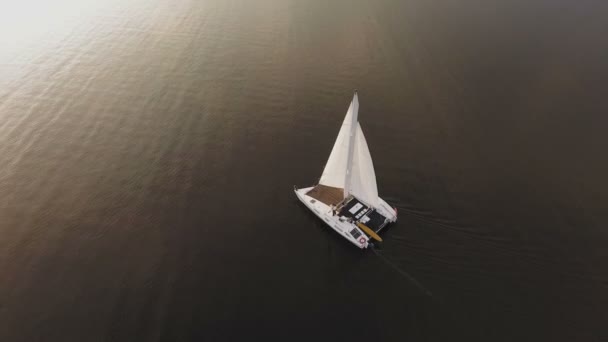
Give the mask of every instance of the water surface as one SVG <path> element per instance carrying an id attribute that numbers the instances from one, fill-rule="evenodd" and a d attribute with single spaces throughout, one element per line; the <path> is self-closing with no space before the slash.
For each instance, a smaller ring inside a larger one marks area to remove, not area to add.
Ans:
<path id="1" fill-rule="evenodd" d="M 371 1 L 219 0 L 56 1 L 52 4 L 31 0 L 16 4 L 5 2 L 0 24 L 0 341 L 213 341 L 241 340 L 467 341 L 598 341 L 608 339 L 608 203 L 607 158 L 608 5 L 599 1 Z M 318 180 L 355 87 L 360 93 L 360 118 L 374 159 L 380 195 L 399 209 L 399 221 L 385 233 L 380 255 L 358 250 L 323 225 L 296 200 L 291 186 L 308 186 Z M 431 296 L 404 274 L 414 278 Z"/>

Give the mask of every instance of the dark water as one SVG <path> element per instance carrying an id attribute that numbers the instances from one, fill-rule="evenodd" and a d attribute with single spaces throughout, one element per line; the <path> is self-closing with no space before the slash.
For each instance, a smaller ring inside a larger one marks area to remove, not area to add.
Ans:
<path id="1" fill-rule="evenodd" d="M 0 25 L 0 341 L 241 341 L 245 340 L 468 341 L 608 341 L 608 38 L 608 4 L 603 1 L 427 1 L 169 0 L 44 2 L 32 0 L 5 6 Z M 310 186 L 319 176 L 355 87 L 360 92 L 361 120 L 373 155 L 381 196 L 399 208 L 400 221 L 388 230 L 380 254 L 355 249 L 303 208 L 292 193 L 292 185 Z"/>

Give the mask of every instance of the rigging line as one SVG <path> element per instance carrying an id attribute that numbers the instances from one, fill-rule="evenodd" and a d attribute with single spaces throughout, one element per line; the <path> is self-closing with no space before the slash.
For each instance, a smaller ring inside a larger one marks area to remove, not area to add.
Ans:
<path id="1" fill-rule="evenodd" d="M 427 296 L 432 297 L 433 297 L 432 293 L 427 289 L 418 281 L 412 276 L 398 266 L 392 262 L 378 251 L 377 251 L 373 245 L 372 244 L 371 249 L 371 250 L 387 264 L 401 275 L 404 277 L 412 283 L 419 289 L 424 292 Z"/>

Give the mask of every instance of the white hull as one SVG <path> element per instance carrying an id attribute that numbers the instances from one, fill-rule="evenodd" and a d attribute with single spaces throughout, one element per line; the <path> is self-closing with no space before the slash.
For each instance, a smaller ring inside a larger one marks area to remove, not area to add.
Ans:
<path id="1" fill-rule="evenodd" d="M 296 195 L 305 206 L 306 206 L 330 227 L 349 241 L 361 249 L 367 248 L 370 244 L 369 237 L 358 228 L 355 222 L 350 222 L 346 219 L 337 215 L 334 215 L 331 207 L 307 195 L 307 194 L 313 187 L 294 189 Z M 397 216 L 395 210 L 388 205 L 384 200 L 380 199 L 380 206 L 375 210 L 377 210 L 392 222 L 396 222 Z"/>

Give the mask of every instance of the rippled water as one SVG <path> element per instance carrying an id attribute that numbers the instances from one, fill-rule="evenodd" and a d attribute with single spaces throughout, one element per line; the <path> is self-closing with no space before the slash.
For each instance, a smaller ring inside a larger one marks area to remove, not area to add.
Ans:
<path id="1" fill-rule="evenodd" d="M 216 0 L 56 1 L 25 0 L 19 3 L 1 2 L 0 30 L 0 341 L 304 340 L 481 341 L 598 341 L 608 339 L 608 159 L 607 155 L 608 5 L 599 1 L 380 1 Z M 297 201 L 291 187 L 312 185 L 319 176 L 355 87 L 361 96 L 360 118 L 373 155 L 381 196 L 399 209 L 399 221 L 387 231 L 381 251 L 359 251 L 322 224 Z"/>

